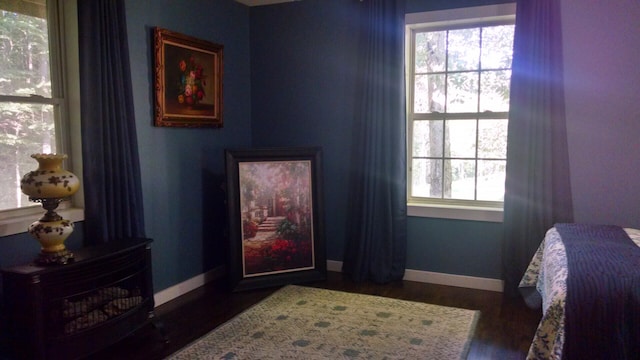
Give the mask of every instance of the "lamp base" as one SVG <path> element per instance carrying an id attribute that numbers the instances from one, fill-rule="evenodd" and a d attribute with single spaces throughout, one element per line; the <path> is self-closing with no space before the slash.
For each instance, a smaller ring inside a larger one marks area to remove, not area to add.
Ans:
<path id="1" fill-rule="evenodd" d="M 49 252 L 41 251 L 38 256 L 34 261 L 38 265 L 64 265 L 70 263 L 74 261 L 74 257 L 73 253 L 66 249 L 54 252 Z"/>
<path id="2" fill-rule="evenodd" d="M 29 226 L 28 231 L 41 245 L 41 250 L 38 256 L 34 262 L 39 265 L 63 265 L 69 263 L 73 258 L 73 254 L 65 247 L 64 242 L 69 235 L 73 232 L 74 225 L 71 221 L 63 219 L 54 212 L 52 213 L 60 220 L 54 221 L 47 221 L 44 218 L 34 222 Z"/>

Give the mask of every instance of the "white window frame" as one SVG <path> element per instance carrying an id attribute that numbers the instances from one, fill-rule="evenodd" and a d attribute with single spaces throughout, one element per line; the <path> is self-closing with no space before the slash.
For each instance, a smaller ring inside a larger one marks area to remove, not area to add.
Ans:
<path id="1" fill-rule="evenodd" d="M 66 153 L 68 157 L 63 166 L 78 176 L 81 182 L 81 188 L 72 198 L 70 203 L 66 202 L 61 204 L 57 212 L 66 219 L 73 221 L 84 221 L 84 198 L 82 188 L 82 152 L 80 118 L 79 52 L 78 43 L 77 0 L 47 0 L 47 7 L 52 86 L 53 99 L 44 99 L 49 103 L 58 104 L 55 114 L 56 140 L 57 153 Z M 0 237 L 27 232 L 28 225 L 40 217 L 44 212 L 40 204 L 35 204 L 31 206 L 0 211 Z M 7 100 L 25 101 L 24 98 L 12 96 L 0 96 Z M 34 169 L 38 166 L 34 160 Z M 36 98 L 33 102 L 39 102 Z"/>
<path id="2" fill-rule="evenodd" d="M 408 127 L 407 136 L 407 163 L 411 165 L 412 153 L 410 146 L 412 133 L 411 129 L 413 102 L 413 70 L 414 34 L 417 29 L 434 28 L 451 28 L 461 25 L 470 24 L 503 23 L 513 23 L 515 19 L 515 3 L 463 8 L 430 12 L 410 13 L 405 15 L 406 58 L 410 65 L 406 66 L 407 116 Z M 503 222 L 503 202 L 469 201 L 446 200 L 424 198 L 419 201 L 410 198 L 407 191 L 408 216 L 469 220 L 493 222 Z M 407 188 L 410 189 L 411 183 L 411 169 L 407 168 Z"/>

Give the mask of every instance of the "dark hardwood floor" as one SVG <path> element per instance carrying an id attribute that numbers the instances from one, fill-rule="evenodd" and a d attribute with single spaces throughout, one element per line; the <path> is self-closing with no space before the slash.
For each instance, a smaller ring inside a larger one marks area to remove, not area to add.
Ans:
<path id="1" fill-rule="evenodd" d="M 405 281 L 382 285 L 370 283 L 356 283 L 339 273 L 329 271 L 327 280 L 303 285 L 307 286 L 382 296 L 482 311 L 469 352 L 468 359 L 524 359 L 541 315 L 540 310 L 532 310 L 526 307 L 522 300 L 508 298 L 497 292 L 470 289 Z M 150 325 L 145 327 L 111 347 L 88 357 L 93 359 L 162 359 L 202 336 L 247 308 L 263 299 L 277 289 L 275 288 L 229 293 L 221 281 L 215 281 L 160 306 L 155 311 L 157 324 L 161 324 L 169 342 L 162 341 L 161 330 Z"/>

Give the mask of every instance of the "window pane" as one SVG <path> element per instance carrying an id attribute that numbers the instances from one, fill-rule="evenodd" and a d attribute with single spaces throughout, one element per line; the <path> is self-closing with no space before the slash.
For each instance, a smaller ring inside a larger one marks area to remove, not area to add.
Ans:
<path id="1" fill-rule="evenodd" d="M 437 32 L 426 32 L 416 34 L 415 55 L 415 73 L 436 72 L 440 72 L 445 71 L 446 47 L 446 31 L 439 31 Z"/>
<path id="2" fill-rule="evenodd" d="M 478 146 L 478 158 L 497 158 L 506 159 L 507 143 L 507 138 L 508 120 L 504 119 L 490 120 L 483 119 L 479 121 Z"/>
<path id="3" fill-rule="evenodd" d="M 509 111 L 510 80 L 511 74 L 511 70 L 506 70 L 502 71 L 489 71 L 481 73 L 481 90 L 480 111 L 482 112 L 486 111 L 503 112 Z"/>
<path id="4" fill-rule="evenodd" d="M 445 94 L 445 75 L 419 75 L 415 77 L 414 102 L 414 113 L 444 112 Z"/>
<path id="5" fill-rule="evenodd" d="M 24 174 L 37 168 L 37 162 L 29 156 L 34 153 L 55 153 L 54 123 L 53 106 L 49 105 L 32 104 L 0 103 L 0 188 L 4 190 L 0 192 L 0 210 L 15 208 L 33 205 L 20 191 L 20 179 Z"/>
<path id="6" fill-rule="evenodd" d="M 474 158 L 476 153 L 475 151 L 476 137 L 476 120 L 450 120 L 446 122 L 446 131 L 447 147 L 445 156 L 456 157 L 469 157 Z"/>
<path id="7" fill-rule="evenodd" d="M 443 157 L 443 120 L 422 120 L 413 122 L 413 146 L 412 153 L 414 157 Z"/>
<path id="8" fill-rule="evenodd" d="M 447 176 L 445 179 L 445 190 L 448 186 L 450 190 L 445 192 L 444 198 L 470 200 L 474 200 L 475 184 L 475 160 L 445 160 L 445 169 Z"/>
<path id="9" fill-rule="evenodd" d="M 413 159 L 412 164 L 412 179 L 411 196 L 416 197 L 423 197 L 442 198 L 442 160 L 422 159 Z"/>
<path id="10" fill-rule="evenodd" d="M 0 10 L 0 52 L 2 56 L 0 63 L 0 94 L 7 95 L 27 96 L 31 94 L 35 94 L 51 98 L 51 86 L 49 60 L 49 49 L 46 19 L 7 11 Z"/>
<path id="11" fill-rule="evenodd" d="M 471 29 L 450 30 L 448 33 L 448 71 L 465 70 L 476 70 L 479 68 L 480 50 L 480 28 L 469 28 Z"/>
<path id="12" fill-rule="evenodd" d="M 508 120 L 514 24 L 504 25 L 504 21 L 512 22 L 513 18 L 494 21 L 479 17 L 476 22 L 442 22 L 406 27 L 411 34 L 408 40 L 414 42 L 408 46 L 415 52 L 407 57 L 408 75 L 411 80 L 408 122 L 411 135 L 408 161 L 412 164 L 410 201 L 417 200 L 422 197 L 425 203 L 443 204 L 426 198 L 458 201 L 504 201 L 504 166 L 506 162 Z"/>
<path id="13" fill-rule="evenodd" d="M 505 170 L 506 166 L 506 160 L 478 160 L 478 187 L 477 200 L 494 201 L 504 201 Z"/>
<path id="14" fill-rule="evenodd" d="M 512 61 L 513 37 L 514 25 L 504 25 L 500 26 L 485 27 L 482 31 L 482 50 L 481 65 L 482 69 L 510 68 Z"/>
<path id="15" fill-rule="evenodd" d="M 449 74 L 447 85 L 447 113 L 458 112 L 478 112 L 478 73 L 474 72 L 469 73 L 463 73 Z"/>

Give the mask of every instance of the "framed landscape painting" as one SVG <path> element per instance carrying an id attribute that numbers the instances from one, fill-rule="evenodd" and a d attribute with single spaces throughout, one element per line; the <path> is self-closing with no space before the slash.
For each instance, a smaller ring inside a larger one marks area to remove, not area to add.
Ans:
<path id="1" fill-rule="evenodd" d="M 223 46 L 168 30 L 156 27 L 154 31 L 155 91 L 155 126 L 174 127 L 223 127 L 222 104 Z"/>
<path id="2" fill-rule="evenodd" d="M 326 259 L 323 226 L 321 186 L 321 148 L 287 148 L 226 150 L 226 167 L 229 216 L 230 251 L 229 262 L 230 281 L 233 291 L 326 279 Z"/>

